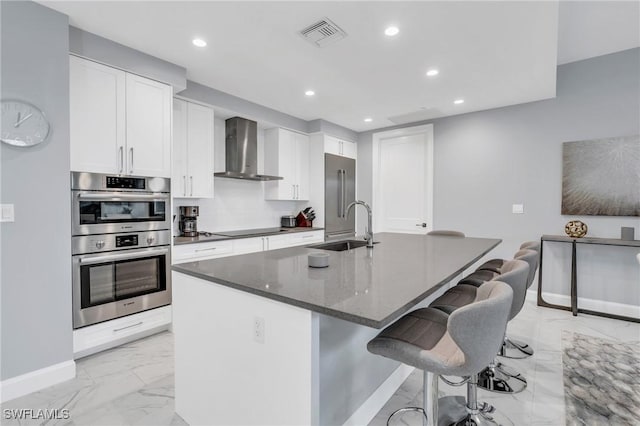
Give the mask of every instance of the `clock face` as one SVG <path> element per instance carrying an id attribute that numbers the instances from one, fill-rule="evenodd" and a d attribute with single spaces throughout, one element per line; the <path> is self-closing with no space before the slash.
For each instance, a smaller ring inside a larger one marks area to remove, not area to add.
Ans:
<path id="1" fill-rule="evenodd" d="M 1 115 L 0 140 L 5 143 L 12 145 L 25 147 L 39 144 L 46 140 L 49 134 L 50 128 L 49 123 L 42 111 L 33 105 L 22 101 L 10 100 L 3 100 L 1 103 Z"/>

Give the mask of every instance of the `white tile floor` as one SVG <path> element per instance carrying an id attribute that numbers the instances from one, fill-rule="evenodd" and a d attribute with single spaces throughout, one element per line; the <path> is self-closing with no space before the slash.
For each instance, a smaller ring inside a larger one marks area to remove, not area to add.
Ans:
<path id="1" fill-rule="evenodd" d="M 2 404 L 2 409 L 20 408 L 29 409 L 69 409 L 70 418 L 66 420 L 43 421 L 21 421 L 2 419 L 2 425 L 31 425 L 36 424 L 61 425 L 185 425 L 184 421 L 174 412 L 173 345 L 172 335 L 166 332 L 77 361 L 77 379 Z M 523 373 L 529 382 L 527 389 L 518 395 L 502 395 L 481 391 L 478 398 L 496 406 L 517 425 L 565 425 L 565 410 L 562 371 L 562 331 L 566 330 L 622 342 L 640 342 L 640 324 L 582 315 L 573 318 L 569 312 L 536 307 L 534 299 L 530 297 L 520 315 L 509 324 L 508 333 L 512 337 L 529 342 L 536 352 L 531 359 L 503 361 Z M 369 425 L 376 426 L 384 425 L 389 414 L 398 408 L 408 405 L 421 405 L 422 373 L 417 371 L 411 375 Z M 452 388 L 441 382 L 440 391 L 446 394 L 464 394 L 464 387 Z M 395 424 L 419 424 L 418 418 L 407 414 Z"/>

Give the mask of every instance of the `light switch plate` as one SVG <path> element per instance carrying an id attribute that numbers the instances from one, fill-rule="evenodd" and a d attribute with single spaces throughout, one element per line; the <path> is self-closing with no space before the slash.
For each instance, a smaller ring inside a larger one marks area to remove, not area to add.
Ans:
<path id="1" fill-rule="evenodd" d="M 523 204 L 513 204 L 512 207 L 512 213 L 515 214 L 523 214 L 524 212 L 524 208 Z"/>
<path id="2" fill-rule="evenodd" d="M 12 204 L 0 204 L 0 222 L 15 222 L 14 205 Z"/>

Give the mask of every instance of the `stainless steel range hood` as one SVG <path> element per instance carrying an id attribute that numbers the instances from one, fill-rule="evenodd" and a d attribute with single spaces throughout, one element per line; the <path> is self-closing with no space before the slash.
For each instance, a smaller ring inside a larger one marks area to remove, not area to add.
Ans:
<path id="1" fill-rule="evenodd" d="M 239 117 L 234 117 L 226 120 L 225 124 L 226 136 L 226 172 L 215 172 L 213 176 L 248 180 L 261 181 L 282 180 L 283 177 L 275 176 L 261 175 L 257 173 L 257 122 Z"/>

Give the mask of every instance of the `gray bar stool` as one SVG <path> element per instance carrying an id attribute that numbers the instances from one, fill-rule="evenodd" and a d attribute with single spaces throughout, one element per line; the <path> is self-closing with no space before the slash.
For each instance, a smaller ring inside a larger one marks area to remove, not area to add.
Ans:
<path id="1" fill-rule="evenodd" d="M 498 356 L 514 359 L 522 359 L 532 356 L 534 351 L 528 343 L 506 336 L 505 343 Z M 522 259 L 528 261 L 530 265 L 530 269 L 527 284 L 527 290 L 533 283 L 539 263 L 540 245 L 539 241 L 529 241 L 521 244 L 520 249 L 514 256 L 514 258 L 519 258 L 519 254 L 524 250 L 531 250 L 537 253 L 534 259 Z M 489 274 L 490 272 L 499 273 L 502 266 L 506 260 L 498 259 L 492 259 L 479 267 L 477 272 L 486 271 L 481 274 Z"/>
<path id="2" fill-rule="evenodd" d="M 419 410 L 425 415 L 425 424 L 494 425 L 512 423 L 501 421 L 495 408 L 487 404 L 477 405 L 477 375 L 494 357 L 502 342 L 512 304 L 513 292 L 509 285 L 498 281 L 491 281 L 477 288 L 474 301 L 448 315 L 439 309 L 425 308 L 410 312 L 385 329 L 367 344 L 367 348 L 372 353 L 396 360 L 422 370 L 424 374 L 424 385 L 423 408 L 412 407 L 398 410 L 390 416 L 387 425 L 393 416 L 406 410 Z M 438 401 L 438 375 L 464 376 L 467 384 L 467 399 L 459 397 L 447 397 Z M 439 414 L 439 404 L 448 408 Z"/>
<path id="3" fill-rule="evenodd" d="M 465 234 L 459 231 L 449 230 L 434 230 L 429 232 L 425 235 L 442 236 L 466 237 L 465 236 Z"/>
<path id="4" fill-rule="evenodd" d="M 478 386 L 490 391 L 502 393 L 517 393 L 523 391 L 527 385 L 526 379 L 515 370 L 497 361 L 494 359 L 478 376 Z M 529 272 L 529 265 L 526 260 L 514 259 L 505 263 L 502 268 L 503 273 L 497 276 L 493 280 L 504 282 L 511 286 L 514 294 L 509 319 L 513 319 L 521 310 L 526 296 L 526 285 Z M 446 313 L 452 313 L 464 306 L 473 299 L 476 286 L 469 284 L 459 284 L 447 291 L 429 305 Z M 535 252 L 527 250 L 526 255 L 535 257 Z"/>

